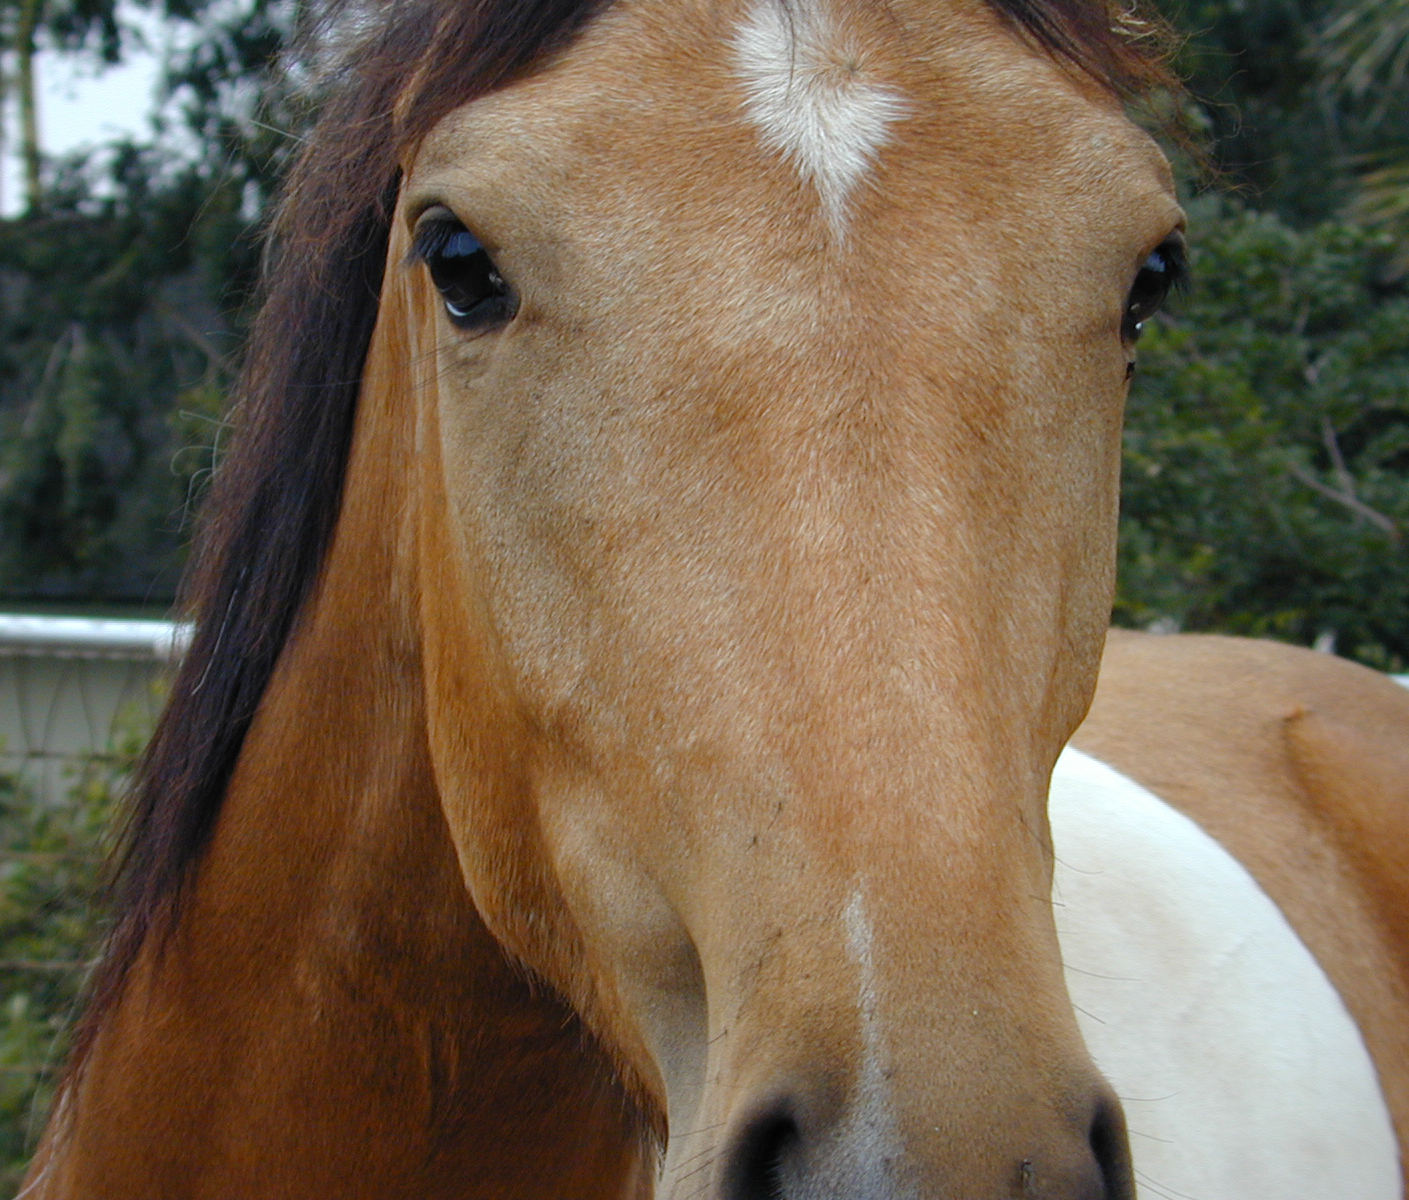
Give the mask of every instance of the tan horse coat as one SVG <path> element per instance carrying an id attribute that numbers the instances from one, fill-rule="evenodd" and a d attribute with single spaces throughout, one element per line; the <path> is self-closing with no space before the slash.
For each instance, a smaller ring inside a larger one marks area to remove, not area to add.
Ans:
<path id="1" fill-rule="evenodd" d="M 1337 658 L 1274 643 L 1215 637 L 1157 637 L 1112 630 L 1108 640 L 1095 700 L 1073 743 L 1156 793 L 1195 821 L 1237 857 L 1278 905 L 1329 976 L 1357 1023 L 1374 1059 L 1402 1148 L 1409 1137 L 1409 692 L 1383 676 Z"/>

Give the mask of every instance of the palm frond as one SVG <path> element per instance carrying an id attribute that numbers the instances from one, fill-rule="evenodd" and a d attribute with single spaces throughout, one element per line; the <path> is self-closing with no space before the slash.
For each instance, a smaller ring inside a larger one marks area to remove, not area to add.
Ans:
<path id="1" fill-rule="evenodd" d="M 1377 96 L 1376 110 L 1379 116 L 1402 90 L 1409 75 L 1409 0 L 1346 0 L 1332 15 L 1314 44 L 1313 51 L 1321 66 L 1324 83 L 1330 91 L 1358 100 Z"/>

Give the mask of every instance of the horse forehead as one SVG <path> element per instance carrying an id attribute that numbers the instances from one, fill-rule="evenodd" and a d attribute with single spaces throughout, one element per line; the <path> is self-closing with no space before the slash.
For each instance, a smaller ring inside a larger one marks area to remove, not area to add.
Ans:
<path id="1" fill-rule="evenodd" d="M 875 183 L 882 155 L 889 165 L 928 167 L 952 155 L 989 164 L 989 188 L 1006 185 L 996 175 L 1026 172 L 1059 180 L 1058 190 L 1082 191 L 1072 173 L 1109 174 L 1133 166 L 1156 191 L 1168 188 L 1167 170 L 1158 152 L 1108 98 L 1018 39 L 981 0 L 960 0 L 941 6 L 909 0 L 728 0 L 616 0 L 563 55 L 526 79 L 463 107 L 430 133 L 417 156 L 417 168 L 444 167 L 474 155 L 490 167 L 532 172 L 541 181 L 543 163 L 580 164 L 598 177 L 572 177 L 572 190 L 586 198 L 608 190 L 618 201 L 654 185 L 719 191 L 736 201 L 754 184 L 804 183 L 791 194 L 803 208 L 819 204 L 827 224 L 843 243 L 851 206 Z M 776 214 L 780 196 L 771 188 L 761 199 Z M 971 174 L 966 183 L 983 191 L 984 180 Z"/>
<path id="2" fill-rule="evenodd" d="M 826 4 L 809 4 L 790 11 L 773 0 L 755 0 L 732 38 L 733 66 L 744 87 L 746 110 L 764 145 L 781 152 L 817 191 L 826 221 L 835 237 L 845 237 L 847 203 L 853 190 L 868 173 L 880 148 L 889 140 L 893 124 L 907 114 L 911 106 L 904 90 L 888 80 L 884 66 L 873 61 L 880 55 Z"/>

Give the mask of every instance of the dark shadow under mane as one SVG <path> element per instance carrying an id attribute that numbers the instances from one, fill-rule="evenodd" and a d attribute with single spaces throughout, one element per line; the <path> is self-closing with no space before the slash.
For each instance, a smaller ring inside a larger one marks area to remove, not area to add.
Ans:
<path id="1" fill-rule="evenodd" d="M 291 629 L 316 580 L 337 519 L 362 370 L 374 325 L 399 174 L 398 157 L 453 108 L 508 81 L 566 43 L 606 0 L 397 0 L 356 16 L 361 37 L 341 61 L 325 110 L 292 171 L 270 230 L 262 311 L 253 330 L 238 396 L 235 446 L 221 468 L 203 516 L 201 546 L 185 590 L 185 606 L 197 630 L 136 779 L 126 837 L 115 880 L 116 921 L 77 1036 L 68 1079 L 75 1078 L 103 1016 L 120 995 L 126 975 L 147 937 L 169 929 L 217 820 L 241 745 Z M 1108 0 L 988 0 L 1018 31 L 1126 100 L 1173 83 L 1164 66 L 1162 26 Z M 414 77 L 416 94 L 402 96 Z"/>

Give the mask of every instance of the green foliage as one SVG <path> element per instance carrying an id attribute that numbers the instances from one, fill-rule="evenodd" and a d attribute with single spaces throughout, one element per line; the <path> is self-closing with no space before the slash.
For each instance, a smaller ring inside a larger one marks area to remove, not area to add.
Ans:
<path id="1" fill-rule="evenodd" d="M 1186 40 L 1176 63 L 1195 100 L 1188 108 L 1206 143 L 1218 186 L 1301 226 L 1341 215 L 1392 234 L 1397 245 L 1388 261 L 1397 274 L 1409 272 L 1409 89 L 1409 0 L 1155 0 Z"/>
<path id="2" fill-rule="evenodd" d="M 1117 622 L 1271 636 L 1304 643 L 1332 636 L 1339 651 L 1382 669 L 1404 670 L 1409 654 L 1409 412 L 1409 292 L 1382 281 L 1387 238 L 1334 220 L 1300 232 L 1275 217 L 1209 198 L 1194 208 L 1194 291 L 1149 327 L 1140 347 L 1140 366 L 1128 411 Z"/>
<path id="3" fill-rule="evenodd" d="M 249 0 L 243 6 L 220 9 L 220 19 L 205 21 L 202 35 L 168 71 L 168 85 L 183 98 L 187 126 L 219 163 L 222 179 L 241 187 L 246 211 L 259 211 L 269 202 L 292 155 L 315 116 L 316 102 L 310 83 L 316 73 L 293 49 L 310 43 L 310 31 L 299 27 L 311 19 L 310 6 L 301 0 Z"/>
<path id="4" fill-rule="evenodd" d="M 1324 75 L 1344 93 L 1357 99 L 1374 97 L 1375 112 L 1386 114 L 1409 76 L 1409 5 L 1403 0 L 1345 0 L 1332 14 L 1321 34 L 1316 50 Z"/>
<path id="5" fill-rule="evenodd" d="M 1389 232 L 1397 244 L 1393 265 L 1398 274 L 1409 274 L 1409 87 L 1409 0 L 1341 0 L 1313 48 L 1322 74 L 1323 94 L 1342 108 L 1358 114 L 1373 136 L 1372 143 L 1352 163 L 1358 174 L 1349 211 L 1366 224 Z"/>
<path id="6" fill-rule="evenodd" d="M 0 1195 L 15 1195 L 52 1099 L 56 1073 L 65 1058 L 68 1033 L 88 965 L 97 951 L 99 938 L 98 901 L 101 854 L 121 788 L 143 739 L 134 729 L 121 737 L 114 752 L 84 763 L 66 805 L 37 802 L 17 778 L 0 774 Z"/>
<path id="7" fill-rule="evenodd" d="M 1324 220 L 1336 213 L 1354 191 L 1354 169 L 1349 157 L 1362 151 L 1365 134 L 1346 109 L 1324 94 L 1314 50 L 1320 30 L 1333 10 L 1334 0 L 1154 0 L 1186 40 L 1175 64 L 1194 98 L 1195 122 L 1200 128 L 1221 188 L 1240 190 L 1247 199 L 1295 222 Z"/>
<path id="8" fill-rule="evenodd" d="M 170 596 L 179 567 L 190 498 L 207 472 L 225 406 L 239 305 L 254 269 L 254 251 L 236 187 L 222 186 L 198 168 L 176 167 L 153 152 L 128 147 L 119 154 L 101 193 L 80 168 L 64 172 L 54 181 L 43 216 L 0 223 L 0 593 L 14 597 L 72 597 L 143 600 Z"/>
<path id="9" fill-rule="evenodd" d="M 169 83 L 182 101 L 189 131 L 202 140 L 199 161 L 132 145 L 49 167 L 39 214 L 0 223 L 0 598 L 160 603 L 170 601 L 180 572 L 195 499 L 215 462 L 257 269 L 259 247 L 253 231 L 312 109 L 297 62 L 285 54 L 302 8 L 298 0 L 251 0 L 208 14 L 206 0 L 163 0 L 168 15 L 203 19 L 202 33 L 171 68 Z M 69 0 L 98 13 L 109 0 Z M 51 23 L 70 10 L 50 5 L 44 10 Z"/>

